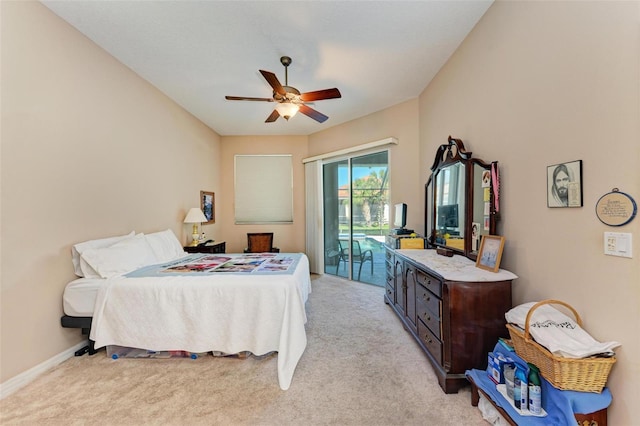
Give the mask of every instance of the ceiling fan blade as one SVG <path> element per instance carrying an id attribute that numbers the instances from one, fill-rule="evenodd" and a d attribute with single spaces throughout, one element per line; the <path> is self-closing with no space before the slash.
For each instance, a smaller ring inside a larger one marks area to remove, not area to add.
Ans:
<path id="1" fill-rule="evenodd" d="M 307 105 L 303 104 L 299 105 L 299 112 L 300 112 L 317 121 L 321 123 L 322 123 L 328 119 L 328 116 L 325 115 L 307 106 Z"/>
<path id="2" fill-rule="evenodd" d="M 273 89 L 275 93 L 277 93 L 285 97 L 286 93 L 286 92 L 274 73 L 268 71 L 260 70 L 259 69 L 260 72 Z"/>
<path id="3" fill-rule="evenodd" d="M 277 110 L 274 109 L 272 113 L 270 115 L 265 121 L 265 123 L 273 122 L 277 120 L 279 117 L 280 116 Z"/>
<path id="4" fill-rule="evenodd" d="M 316 91 L 303 93 L 300 95 L 300 99 L 305 102 L 320 100 L 328 99 L 341 98 L 341 93 L 336 87 L 331 89 L 320 90 Z"/>
<path id="5" fill-rule="evenodd" d="M 274 102 L 274 99 L 270 98 L 265 98 L 249 97 L 229 96 L 225 96 L 225 99 L 230 100 L 254 101 L 256 101 Z"/>

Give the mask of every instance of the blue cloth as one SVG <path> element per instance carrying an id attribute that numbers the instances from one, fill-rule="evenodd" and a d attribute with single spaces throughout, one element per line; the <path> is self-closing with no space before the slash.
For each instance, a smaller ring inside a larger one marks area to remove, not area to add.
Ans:
<path id="1" fill-rule="evenodd" d="M 608 388 L 604 388 L 600 394 L 589 392 L 584 392 L 561 390 L 555 388 L 541 376 L 542 400 L 542 406 L 547 413 L 547 417 L 520 416 L 511 405 L 498 391 L 495 384 L 489 377 L 487 371 L 473 369 L 475 370 L 467 370 L 465 374 L 473 380 L 479 388 L 483 390 L 497 405 L 504 409 L 519 426 L 538 425 L 569 426 L 575 426 L 576 421 L 573 413 L 586 414 L 591 413 L 608 407 L 612 400 L 612 396 Z M 494 353 L 498 352 L 510 357 L 519 365 L 528 370 L 527 363 L 514 352 L 509 351 L 499 343 L 494 347 Z"/>

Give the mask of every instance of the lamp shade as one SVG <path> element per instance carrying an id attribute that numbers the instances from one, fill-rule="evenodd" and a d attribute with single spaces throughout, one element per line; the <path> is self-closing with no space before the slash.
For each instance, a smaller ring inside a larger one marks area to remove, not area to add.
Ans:
<path id="1" fill-rule="evenodd" d="M 207 220 L 202 211 L 200 208 L 191 208 L 187 214 L 184 220 L 184 223 L 202 223 L 207 222 Z"/>
<path id="2" fill-rule="evenodd" d="M 292 117 L 298 112 L 299 108 L 299 106 L 293 103 L 287 102 L 284 102 L 277 104 L 275 108 L 281 116 L 285 118 L 287 120 Z"/>

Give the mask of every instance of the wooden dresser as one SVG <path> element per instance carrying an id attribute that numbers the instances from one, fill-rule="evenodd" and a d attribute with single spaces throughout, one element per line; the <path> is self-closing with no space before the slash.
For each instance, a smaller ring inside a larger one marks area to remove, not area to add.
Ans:
<path id="1" fill-rule="evenodd" d="M 464 374 L 466 370 L 487 368 L 487 353 L 492 350 L 499 337 L 508 337 L 504 315 L 511 307 L 511 282 L 518 277 L 509 271 L 501 270 L 496 273 L 476 268 L 474 262 L 463 256 L 448 257 L 437 255 L 435 250 L 398 250 L 386 247 L 386 283 L 385 302 L 391 306 L 407 330 L 411 333 L 425 353 L 433 367 L 441 387 L 445 393 L 454 393 L 469 383 Z"/>

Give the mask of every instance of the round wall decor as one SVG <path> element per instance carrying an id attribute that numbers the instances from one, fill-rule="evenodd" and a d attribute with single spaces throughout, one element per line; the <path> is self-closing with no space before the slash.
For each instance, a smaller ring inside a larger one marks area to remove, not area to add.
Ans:
<path id="1" fill-rule="evenodd" d="M 596 204 L 596 213 L 599 220 L 603 223 L 610 226 L 622 226 L 632 221 L 636 215 L 637 211 L 637 205 L 633 198 L 629 195 L 618 190 L 618 188 L 613 188 L 612 191 L 602 196 Z"/>

